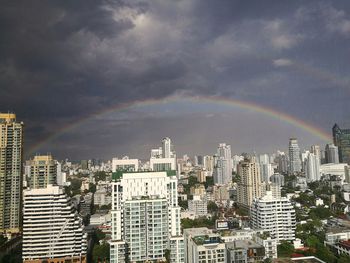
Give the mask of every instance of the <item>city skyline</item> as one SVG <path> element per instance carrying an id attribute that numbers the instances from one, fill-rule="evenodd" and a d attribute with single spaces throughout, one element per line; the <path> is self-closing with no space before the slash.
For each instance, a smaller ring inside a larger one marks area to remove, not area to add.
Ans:
<path id="1" fill-rule="evenodd" d="M 286 115 L 331 136 L 331 127 L 336 122 L 342 127 L 349 127 L 348 59 L 347 60 L 350 17 L 348 1 L 312 1 L 255 1 L 248 3 L 241 1 L 223 1 L 220 5 L 210 1 L 113 1 L 103 2 L 89 1 L 70 3 L 53 2 L 39 3 L 3 4 L 0 13 L 3 22 L 1 28 L 5 40 L 0 48 L 0 84 L 3 92 L 0 98 L 1 112 L 13 111 L 25 125 L 25 157 L 30 157 L 37 153 L 51 153 L 59 158 L 84 159 L 96 157 L 107 158 L 123 154 L 145 157 L 149 148 L 161 138 L 168 136 L 174 140 L 179 153 L 213 154 L 218 143 L 225 142 L 231 145 L 233 154 L 245 151 L 269 152 L 279 149 L 286 150 L 288 138 L 297 137 L 302 149 L 314 144 L 323 145 L 332 142 L 285 120 Z M 229 106 L 221 103 L 222 98 L 236 102 Z M 275 117 L 264 113 L 263 109 L 276 113 Z"/>

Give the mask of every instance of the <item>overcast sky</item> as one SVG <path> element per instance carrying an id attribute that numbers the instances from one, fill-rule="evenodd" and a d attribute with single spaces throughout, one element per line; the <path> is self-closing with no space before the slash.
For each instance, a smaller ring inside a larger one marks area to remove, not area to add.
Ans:
<path id="1" fill-rule="evenodd" d="M 187 0 L 111 1 L 82 0 L 78 1 L 0 1 L 0 88 L 0 111 L 14 111 L 25 124 L 25 151 L 28 157 L 32 151 L 43 153 L 50 152 L 58 158 L 108 158 L 127 155 L 146 159 L 151 148 L 157 146 L 165 135 L 172 137 L 178 154 L 205 154 L 214 153 L 219 142 L 231 143 L 233 153 L 250 152 L 271 152 L 278 149 L 286 150 L 289 137 L 296 136 L 304 148 L 314 143 L 325 145 L 326 141 L 302 129 L 254 111 L 212 103 L 181 102 L 181 98 L 196 96 L 219 96 L 256 104 L 293 116 L 327 132 L 335 122 L 349 126 L 350 90 L 350 1 L 282 1 Z M 95 116 L 100 112 L 122 104 L 150 99 L 163 100 L 159 105 L 134 107 Z M 62 133 L 63 128 L 89 116 L 94 117 Z M 167 102 L 166 97 L 178 97 L 178 102 Z M 45 141 L 49 137 L 57 133 L 61 135 Z"/>

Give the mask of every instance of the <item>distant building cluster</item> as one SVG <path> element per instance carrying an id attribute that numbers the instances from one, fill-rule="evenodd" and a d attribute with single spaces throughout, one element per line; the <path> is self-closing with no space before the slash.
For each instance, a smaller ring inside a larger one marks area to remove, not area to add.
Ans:
<path id="1" fill-rule="evenodd" d="M 150 150 L 149 158 L 142 160 L 126 156 L 113 158 L 106 162 L 94 159 L 77 162 L 55 160 L 52 154 L 36 155 L 24 162 L 23 157 L 23 123 L 16 120 L 16 114 L 0 112 L 0 227 L 2 234 L 12 240 L 22 237 L 22 258 L 25 263 L 64 262 L 88 262 L 88 251 L 93 251 L 92 246 L 109 246 L 109 258 L 100 258 L 95 260 L 114 263 L 129 262 L 172 262 L 176 263 L 233 262 L 264 262 L 278 258 L 277 246 L 286 242 L 298 249 L 308 249 L 296 236 L 297 231 L 312 220 L 310 216 L 314 211 L 345 215 L 350 213 L 350 129 L 341 129 L 336 123 L 333 128 L 333 142 L 326 144 L 324 148 L 314 144 L 307 150 L 301 150 L 297 138 L 290 138 L 287 152 L 279 151 L 272 153 L 232 155 L 231 145 L 221 142 L 212 155 L 177 156 L 171 139 L 167 137 L 162 140 L 159 147 Z M 336 255 L 350 255 L 350 223 L 344 219 L 328 217 L 320 222 L 325 233 L 325 246 Z M 97 241 L 92 238 L 97 235 L 104 237 Z M 318 186 L 323 187 L 321 191 L 315 192 Z"/>

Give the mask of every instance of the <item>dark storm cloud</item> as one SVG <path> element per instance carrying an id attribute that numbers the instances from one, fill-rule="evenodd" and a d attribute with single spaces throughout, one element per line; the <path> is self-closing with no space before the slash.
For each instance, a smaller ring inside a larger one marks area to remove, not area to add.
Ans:
<path id="1" fill-rule="evenodd" d="M 0 82 L 1 92 L 0 101 L 1 111 L 12 110 L 26 122 L 28 141 L 31 145 L 57 131 L 61 127 L 113 105 L 151 98 L 161 99 L 175 94 L 198 95 L 216 95 L 251 101 L 289 113 L 326 128 L 338 117 L 348 118 L 344 112 L 348 110 L 349 88 L 348 83 L 350 24 L 350 6 L 348 1 L 209 1 L 192 0 L 166 1 L 161 0 L 147 1 L 85 1 L 1 1 L 0 16 Z M 341 106 L 333 108 L 333 103 Z"/>

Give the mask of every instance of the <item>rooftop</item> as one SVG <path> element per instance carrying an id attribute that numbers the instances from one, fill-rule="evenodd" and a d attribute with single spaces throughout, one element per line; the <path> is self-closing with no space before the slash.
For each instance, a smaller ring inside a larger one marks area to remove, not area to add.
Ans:
<path id="1" fill-rule="evenodd" d="M 132 174 L 149 173 L 153 173 L 166 172 L 167 176 L 176 176 L 176 170 L 157 171 L 127 171 L 119 170 L 117 171 L 112 173 L 112 180 L 117 180 L 122 178 L 123 174 Z"/>

